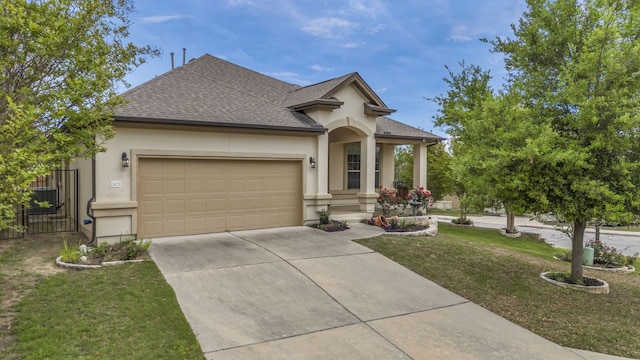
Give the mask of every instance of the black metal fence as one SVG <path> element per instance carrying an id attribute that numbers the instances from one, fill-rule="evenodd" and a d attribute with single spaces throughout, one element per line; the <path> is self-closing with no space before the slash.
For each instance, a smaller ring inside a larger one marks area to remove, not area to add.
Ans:
<path id="1" fill-rule="evenodd" d="M 23 237 L 25 234 L 64 232 L 78 231 L 79 208 L 78 203 L 78 170 L 53 170 L 51 174 L 40 178 L 32 184 L 33 194 L 28 208 L 16 205 L 16 215 L 11 228 L 0 231 L 0 239 Z"/>

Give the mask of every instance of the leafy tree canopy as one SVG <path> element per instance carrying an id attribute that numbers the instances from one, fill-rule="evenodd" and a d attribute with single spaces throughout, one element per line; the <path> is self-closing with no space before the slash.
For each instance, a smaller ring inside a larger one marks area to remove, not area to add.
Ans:
<path id="1" fill-rule="evenodd" d="M 582 242 L 587 221 L 596 218 L 623 220 L 638 214 L 640 202 L 640 101 L 640 3 L 633 1 L 607 0 L 527 0 L 527 9 L 517 25 L 513 26 L 514 36 L 487 41 L 494 46 L 493 52 L 504 54 L 509 81 L 505 90 L 495 95 L 483 87 L 488 74 L 475 67 L 464 67 L 460 74 L 451 74 L 450 93 L 440 99 L 442 114 L 440 121 L 452 128 L 451 132 L 466 150 L 462 152 L 468 184 L 481 183 L 499 191 L 491 193 L 508 206 L 532 213 L 554 213 L 573 223 L 572 282 L 582 281 Z"/>
<path id="2" fill-rule="evenodd" d="M 157 55 L 158 51 L 150 47 L 139 47 L 126 42 L 130 23 L 128 16 L 134 8 L 129 0 L 0 0 L 0 179 L 0 229 L 7 227 L 7 221 L 14 217 L 14 205 L 27 204 L 30 196 L 29 186 L 37 177 L 46 175 L 50 170 L 77 156 L 90 157 L 102 150 L 102 142 L 112 136 L 111 121 L 115 107 L 124 101 L 115 92 L 116 85 L 130 72 L 145 61 L 147 57 Z"/>

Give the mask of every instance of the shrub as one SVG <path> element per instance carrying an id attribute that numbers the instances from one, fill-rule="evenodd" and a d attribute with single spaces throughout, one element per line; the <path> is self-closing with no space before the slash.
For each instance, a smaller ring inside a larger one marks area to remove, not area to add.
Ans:
<path id="1" fill-rule="evenodd" d="M 453 225 L 454 224 L 463 225 L 473 225 L 473 221 L 471 219 L 467 218 L 456 218 L 452 220 Z"/>
<path id="2" fill-rule="evenodd" d="M 585 247 L 589 247 L 594 249 L 594 264 L 598 264 L 607 267 L 622 267 L 632 265 L 635 261 L 637 257 L 637 253 L 632 256 L 626 256 L 617 251 L 615 247 L 607 245 L 600 240 L 589 239 L 585 244 Z"/>

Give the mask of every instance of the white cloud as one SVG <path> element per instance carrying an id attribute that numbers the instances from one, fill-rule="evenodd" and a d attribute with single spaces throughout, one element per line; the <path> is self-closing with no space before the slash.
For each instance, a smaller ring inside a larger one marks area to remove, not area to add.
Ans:
<path id="1" fill-rule="evenodd" d="M 310 84 L 310 82 L 301 78 L 300 74 L 293 72 L 272 72 L 265 75 L 267 75 L 278 79 L 289 83 L 301 85 L 306 85 Z"/>
<path id="2" fill-rule="evenodd" d="M 344 19 L 332 17 L 322 17 L 324 18 L 319 18 L 308 21 L 307 25 L 302 27 L 302 30 L 312 35 L 327 38 L 337 38 L 349 33 L 352 29 L 357 27 L 359 25 Z"/>
<path id="3" fill-rule="evenodd" d="M 193 18 L 193 16 L 187 15 L 156 15 L 158 16 L 153 16 L 141 17 L 140 19 L 141 23 L 161 23 L 173 20 L 175 20 L 187 18 Z"/>
<path id="4" fill-rule="evenodd" d="M 332 68 L 327 68 L 317 64 L 313 64 L 315 65 L 311 65 L 310 68 L 315 71 L 321 72 L 322 71 L 330 71 L 334 69 Z"/>
<path id="5" fill-rule="evenodd" d="M 140 20 L 141 23 L 161 23 L 173 20 L 181 19 L 186 18 L 193 18 L 193 16 L 185 15 L 156 15 L 158 16 L 153 16 L 141 17 Z"/>
<path id="6" fill-rule="evenodd" d="M 384 88 L 375 89 L 374 91 L 376 94 L 380 95 L 384 93 L 388 90 L 386 87 L 382 87 Z"/>
<path id="7" fill-rule="evenodd" d="M 447 40 L 449 40 L 457 42 L 464 42 L 472 40 L 474 38 L 470 35 L 476 35 L 477 31 L 472 31 L 468 30 L 467 26 L 463 25 L 456 25 L 451 31 L 451 33 Z"/>
<path id="8" fill-rule="evenodd" d="M 452 35 L 447 39 L 456 42 L 467 42 L 473 40 L 473 37 L 469 36 L 461 35 Z"/>
<path id="9" fill-rule="evenodd" d="M 371 34 L 375 34 L 384 29 L 384 24 L 379 24 L 373 27 L 369 28 L 368 33 Z"/>
<path id="10" fill-rule="evenodd" d="M 341 47 L 353 49 L 361 47 L 362 45 L 358 43 L 354 42 L 349 42 L 342 44 Z"/>
<path id="11" fill-rule="evenodd" d="M 252 0 L 228 0 L 228 5 L 233 6 L 251 5 L 252 4 Z"/>
<path id="12" fill-rule="evenodd" d="M 350 9 L 356 12 L 361 16 L 364 15 L 372 18 L 376 18 L 378 10 L 378 6 L 375 5 L 371 6 L 366 5 L 364 0 L 350 0 L 349 5 Z"/>

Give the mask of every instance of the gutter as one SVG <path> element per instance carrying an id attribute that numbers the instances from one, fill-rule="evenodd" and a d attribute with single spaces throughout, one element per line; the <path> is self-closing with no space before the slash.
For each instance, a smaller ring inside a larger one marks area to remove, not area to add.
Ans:
<path id="1" fill-rule="evenodd" d="M 308 127 L 273 126 L 271 125 L 249 124 L 234 124 L 219 122 L 208 121 L 186 120 L 159 119 L 135 117 L 115 116 L 114 119 L 116 122 L 125 123 L 152 124 L 158 124 L 178 126 L 200 126 L 216 128 L 241 129 L 264 130 L 314 134 L 315 135 L 324 133 L 329 130 L 323 126 L 318 124 L 314 124 Z"/>
<path id="2" fill-rule="evenodd" d="M 90 210 L 91 209 L 91 205 L 96 199 L 96 168 L 95 155 L 92 159 L 92 196 L 88 201 L 86 207 L 86 215 L 91 219 L 92 229 L 91 233 L 92 233 L 89 243 L 90 245 L 96 241 L 96 218 L 92 214 Z"/>

